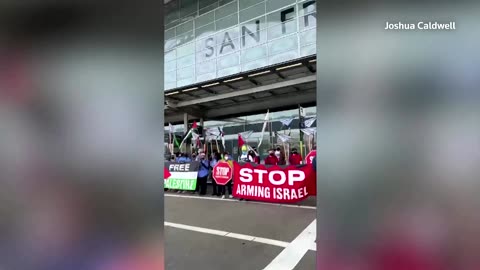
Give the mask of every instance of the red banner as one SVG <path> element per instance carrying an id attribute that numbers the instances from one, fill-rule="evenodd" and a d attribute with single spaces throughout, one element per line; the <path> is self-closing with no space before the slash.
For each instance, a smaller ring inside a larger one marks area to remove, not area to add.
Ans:
<path id="1" fill-rule="evenodd" d="M 234 180 L 233 193 L 234 197 L 252 200 L 279 203 L 293 203 L 301 201 L 309 196 L 316 195 L 316 174 L 312 165 L 282 166 L 272 166 L 258 165 L 250 163 L 234 163 Z"/>

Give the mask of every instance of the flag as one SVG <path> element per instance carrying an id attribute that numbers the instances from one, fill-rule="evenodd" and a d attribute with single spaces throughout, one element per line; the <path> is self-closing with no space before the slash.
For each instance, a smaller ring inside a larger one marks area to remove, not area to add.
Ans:
<path id="1" fill-rule="evenodd" d="M 290 127 L 291 124 L 294 119 L 295 118 L 292 118 L 288 119 L 283 119 L 279 121 L 281 122 L 283 126 L 288 127 Z"/>
<path id="2" fill-rule="evenodd" d="M 243 139 L 247 139 L 253 134 L 253 130 L 248 131 L 244 132 L 243 132 L 238 135 L 241 135 Z"/>
<path id="3" fill-rule="evenodd" d="M 210 137 L 211 138 L 215 137 L 217 138 L 221 136 L 219 128 L 210 128 L 206 130 L 206 135 Z"/>
<path id="4" fill-rule="evenodd" d="M 316 128 L 304 128 L 306 129 L 301 129 L 301 131 L 305 134 L 309 136 L 314 135 L 316 132 Z"/>
<path id="5" fill-rule="evenodd" d="M 177 135 L 173 134 L 173 143 L 176 147 L 180 148 L 180 144 L 177 138 Z"/>
<path id="6" fill-rule="evenodd" d="M 286 143 L 286 142 L 290 141 L 291 137 L 283 134 L 281 134 L 277 132 L 276 135 L 281 142 L 282 140 L 282 143 Z"/>
<path id="7" fill-rule="evenodd" d="M 218 127 L 222 142 L 223 149 L 225 150 L 226 146 L 225 148 L 225 140 L 224 135 L 225 135 L 223 130 L 223 126 L 219 127 Z"/>
<path id="8" fill-rule="evenodd" d="M 260 149 L 261 144 L 262 144 L 264 133 L 268 123 L 269 117 L 269 111 L 268 109 L 265 117 L 263 126 L 261 134 L 260 141 L 257 147 L 257 149 Z"/>
<path id="9" fill-rule="evenodd" d="M 303 157 L 304 153 L 303 152 L 304 148 L 304 144 L 302 128 L 303 130 L 305 127 L 305 112 L 303 107 L 299 106 L 299 120 L 300 138 L 300 153 Z"/>
<path id="10" fill-rule="evenodd" d="M 193 132 L 192 135 L 192 137 L 195 143 L 195 147 L 198 149 L 202 147 L 201 146 L 200 135 L 196 133 Z"/>
<path id="11" fill-rule="evenodd" d="M 310 128 L 316 120 L 316 117 L 312 117 L 314 118 L 310 118 L 304 121 L 305 126 L 308 128 Z"/>
<path id="12" fill-rule="evenodd" d="M 245 146 L 245 142 L 241 134 L 238 134 L 238 147 L 241 149 L 244 144 Z"/>
<path id="13" fill-rule="evenodd" d="M 192 129 L 197 129 L 198 127 L 197 123 L 195 120 L 192 125 Z"/>

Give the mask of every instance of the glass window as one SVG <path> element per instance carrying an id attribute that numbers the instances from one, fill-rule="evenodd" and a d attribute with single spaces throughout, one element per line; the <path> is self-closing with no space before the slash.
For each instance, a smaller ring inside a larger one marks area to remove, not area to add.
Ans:
<path id="1" fill-rule="evenodd" d="M 177 81 L 177 87 L 181 87 L 193 84 L 194 82 L 195 84 L 195 79 L 192 77 L 184 79 L 182 79 Z"/>
<path id="2" fill-rule="evenodd" d="M 267 58 L 263 58 L 261 59 L 257 59 L 257 60 L 242 64 L 242 71 L 248 71 L 264 67 L 268 65 L 268 63 Z"/>
<path id="3" fill-rule="evenodd" d="M 194 74 L 194 66 L 189 66 L 191 67 L 188 67 L 180 69 L 177 70 L 177 81 L 182 80 L 190 78 L 193 78 Z"/>
<path id="4" fill-rule="evenodd" d="M 295 34 L 279 39 L 278 39 L 272 42 L 269 42 L 269 55 L 273 55 L 284 52 L 289 51 L 295 50 L 295 52 L 298 48 L 298 44 L 297 35 Z"/>
<path id="5" fill-rule="evenodd" d="M 219 5 L 221 6 L 234 1 L 236 0 L 219 0 Z"/>
<path id="6" fill-rule="evenodd" d="M 266 16 L 262 16 L 251 20 L 247 22 L 242 23 L 241 26 L 245 26 L 252 31 L 256 30 L 256 25 L 258 20 L 260 27 L 260 29 L 266 29 L 267 27 L 266 20 Z"/>
<path id="7" fill-rule="evenodd" d="M 249 32 L 245 32 L 245 35 L 240 39 L 242 46 L 242 48 L 247 48 L 254 47 L 259 45 L 264 44 L 267 42 L 267 30 L 261 30 L 259 34 L 255 31 L 251 31 L 253 35 L 252 37 Z M 250 28 L 250 27 L 246 29 L 250 29 L 253 30 L 256 28 Z"/>
<path id="8" fill-rule="evenodd" d="M 269 56 L 269 65 L 277 64 L 279 63 L 291 61 L 293 59 L 299 58 L 298 57 L 298 51 L 296 48 L 295 50 L 289 51 L 283 53 L 272 55 Z"/>
<path id="9" fill-rule="evenodd" d="M 210 50 L 206 49 L 207 50 L 203 50 L 196 53 L 196 61 L 197 65 L 199 63 L 213 59 L 216 57 L 215 48 L 214 50 Z"/>
<path id="10" fill-rule="evenodd" d="M 196 53 L 195 52 L 195 43 L 189 43 L 189 44 L 182 46 L 181 46 L 176 49 L 177 57 L 178 58 L 192 54 Z"/>
<path id="11" fill-rule="evenodd" d="M 205 37 L 214 33 L 215 33 L 215 25 L 213 22 L 209 24 L 196 29 L 195 32 L 195 34 L 196 38 L 200 38 Z"/>
<path id="12" fill-rule="evenodd" d="M 193 21 L 189 21 L 185 23 L 183 23 L 181 24 L 176 27 L 176 34 L 178 35 L 191 31 L 193 31 Z"/>
<path id="13" fill-rule="evenodd" d="M 166 83 L 175 83 L 176 81 L 176 72 L 175 70 L 173 71 L 166 72 L 164 73 L 165 75 L 164 79 Z"/>
<path id="14" fill-rule="evenodd" d="M 173 50 L 165 52 L 164 57 L 164 61 L 167 62 L 171 61 L 176 59 L 176 50 Z"/>
<path id="15" fill-rule="evenodd" d="M 305 31 L 304 31 L 299 34 L 300 38 L 300 42 L 301 46 L 303 46 L 316 43 L 316 28 L 315 28 Z"/>
<path id="16" fill-rule="evenodd" d="M 194 40 L 194 35 L 193 31 L 189 31 L 189 32 L 183 34 L 177 35 L 176 40 L 177 38 L 177 46 L 179 46 L 185 44 Z"/>
<path id="17" fill-rule="evenodd" d="M 216 31 L 220 31 L 224 29 L 229 28 L 233 26 L 238 25 L 238 13 L 235 13 L 229 16 L 225 17 L 224 17 L 215 21 L 216 27 Z"/>
<path id="18" fill-rule="evenodd" d="M 309 0 L 300 4 L 298 4 L 299 22 L 300 31 L 306 28 L 311 28 L 316 27 L 316 2 L 314 1 Z"/>
<path id="19" fill-rule="evenodd" d="M 223 77 L 235 74 L 240 72 L 240 65 L 224 69 L 218 70 L 217 75 L 218 78 Z"/>
<path id="20" fill-rule="evenodd" d="M 228 68 L 234 66 L 239 65 L 239 52 L 235 53 L 220 57 L 218 57 L 217 62 L 217 67 L 219 70 L 222 69 Z"/>
<path id="21" fill-rule="evenodd" d="M 181 19 L 186 18 L 194 14 L 196 14 L 197 10 L 197 1 L 199 0 L 180 0 L 180 8 L 179 10 L 180 14 L 179 14 Z"/>
<path id="22" fill-rule="evenodd" d="M 180 17 L 178 10 L 179 9 L 175 10 L 176 9 L 169 11 L 165 16 L 165 24 L 167 25 L 172 24 L 177 21 Z"/>
<path id="23" fill-rule="evenodd" d="M 218 2 L 215 1 L 214 3 L 208 6 L 202 8 L 201 7 L 199 11 L 199 15 L 201 15 L 209 12 L 212 11 L 218 7 Z M 200 3 L 204 2 L 201 0 Z"/>
<path id="24" fill-rule="evenodd" d="M 308 0 L 298 4 L 298 6 L 299 16 L 303 16 L 310 13 L 316 12 L 316 1 L 314 0 Z"/>
<path id="25" fill-rule="evenodd" d="M 177 43 L 178 43 L 176 38 L 172 38 L 174 39 L 166 40 L 165 41 L 165 51 L 173 50 L 177 45 Z"/>
<path id="26" fill-rule="evenodd" d="M 206 50 L 210 50 L 209 46 L 210 47 L 215 48 L 216 44 L 217 44 L 215 36 L 214 37 L 213 35 L 208 37 L 200 39 L 195 42 L 196 51 L 198 52 Z"/>
<path id="27" fill-rule="evenodd" d="M 265 1 L 255 0 L 239 0 L 240 11 L 241 10 L 242 10 L 252 6 L 260 2 L 264 2 Z"/>
<path id="28" fill-rule="evenodd" d="M 302 57 L 306 56 L 315 55 L 316 53 L 316 44 L 311 44 L 313 45 L 309 45 L 301 47 L 301 55 Z"/>
<path id="29" fill-rule="evenodd" d="M 263 46 L 258 46 L 250 48 L 247 49 L 242 51 L 241 56 L 241 63 L 245 63 L 256 60 L 257 59 L 263 58 L 267 56 L 267 46 L 265 45 L 261 45 Z"/>
<path id="30" fill-rule="evenodd" d="M 168 72 L 176 70 L 176 65 L 177 61 L 173 60 L 174 61 L 165 62 L 164 68 L 166 73 L 167 72 Z"/>
<path id="31" fill-rule="evenodd" d="M 237 41 L 239 37 L 239 31 L 238 27 L 234 27 L 234 28 L 227 29 L 216 34 L 216 39 L 217 45 L 220 45 L 229 41 L 229 39 L 238 43 Z M 235 47 L 237 47 L 237 44 L 235 44 Z"/>
<path id="32" fill-rule="evenodd" d="M 210 60 L 212 61 L 208 61 L 201 63 L 197 63 L 196 67 L 196 71 L 197 79 L 199 75 L 202 75 L 208 73 L 215 73 L 216 69 L 216 61 L 214 60 Z"/>
<path id="33" fill-rule="evenodd" d="M 287 6 L 296 2 L 295 0 L 267 0 L 266 2 L 266 6 L 267 12 L 270 12 L 281 8 Z"/>
<path id="34" fill-rule="evenodd" d="M 196 64 L 195 63 L 195 54 L 193 54 L 180 58 L 177 59 L 177 68 L 181 68 Z"/>
<path id="35" fill-rule="evenodd" d="M 278 25 L 282 23 L 282 17 L 284 18 L 284 22 L 287 22 L 296 18 L 296 13 L 295 6 L 285 7 L 284 9 L 273 12 L 267 15 L 267 20 L 268 26 L 269 28 L 273 26 Z"/>
<path id="36" fill-rule="evenodd" d="M 233 29 L 235 30 L 229 30 L 217 36 L 217 42 L 216 51 L 218 55 L 225 54 L 236 51 L 240 49 L 240 42 L 238 33 L 237 29 Z"/>
<path id="37" fill-rule="evenodd" d="M 261 16 L 265 14 L 265 3 L 263 2 L 256 5 L 240 11 L 240 15 L 239 13 L 240 18 L 240 22 L 248 21 L 248 20 Z"/>
<path id="38" fill-rule="evenodd" d="M 199 0 L 199 8 L 201 9 L 206 7 L 212 4 L 217 3 L 217 0 Z"/>
<path id="39" fill-rule="evenodd" d="M 211 12 L 204 14 L 200 16 L 195 19 L 195 27 L 198 28 L 200 27 L 214 22 L 215 20 L 214 12 Z"/>
<path id="40" fill-rule="evenodd" d="M 291 34 L 297 32 L 297 27 L 296 20 L 294 19 L 268 28 L 268 41 L 269 41 L 273 39 L 281 37 L 285 35 Z"/>
<path id="41" fill-rule="evenodd" d="M 227 42 L 223 44 L 217 45 L 216 50 L 218 56 L 226 55 L 227 54 L 238 51 L 240 47 L 239 43 L 239 39 L 232 39 L 231 42 Z"/>
<path id="42" fill-rule="evenodd" d="M 206 81 L 215 79 L 216 77 L 216 72 L 212 72 L 214 73 L 208 73 L 200 75 L 197 76 L 196 81 L 197 83 Z"/>
<path id="43" fill-rule="evenodd" d="M 215 10 L 215 19 L 217 20 L 219 19 L 238 12 L 238 8 L 236 0 L 219 8 Z"/>
<path id="44" fill-rule="evenodd" d="M 165 31 L 164 34 L 165 40 L 167 40 L 175 38 L 176 34 L 175 33 L 175 28 L 171 28 L 171 29 Z"/>
<path id="45" fill-rule="evenodd" d="M 176 88 L 176 82 L 165 82 L 165 90 L 167 90 L 171 89 Z"/>

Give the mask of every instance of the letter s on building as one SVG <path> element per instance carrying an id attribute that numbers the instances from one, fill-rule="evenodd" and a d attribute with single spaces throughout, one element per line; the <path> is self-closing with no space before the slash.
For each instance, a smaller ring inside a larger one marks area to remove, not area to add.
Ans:
<path id="1" fill-rule="evenodd" d="M 239 173 L 240 175 L 239 180 L 240 178 L 240 181 L 248 183 L 253 181 L 253 178 L 252 173 L 253 173 L 252 169 L 246 168 L 242 168 Z"/>

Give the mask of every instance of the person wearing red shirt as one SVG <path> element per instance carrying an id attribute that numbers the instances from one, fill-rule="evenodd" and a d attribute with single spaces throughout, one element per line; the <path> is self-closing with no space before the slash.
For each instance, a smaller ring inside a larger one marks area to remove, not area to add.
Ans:
<path id="1" fill-rule="evenodd" d="M 292 153 L 289 158 L 289 164 L 292 165 L 300 165 L 303 159 L 301 155 L 298 153 L 296 148 L 293 148 L 292 151 Z"/>
<path id="2" fill-rule="evenodd" d="M 276 157 L 273 149 L 271 150 L 269 150 L 269 155 L 266 159 L 265 157 L 265 165 L 277 165 L 279 161 L 277 157 Z"/>

